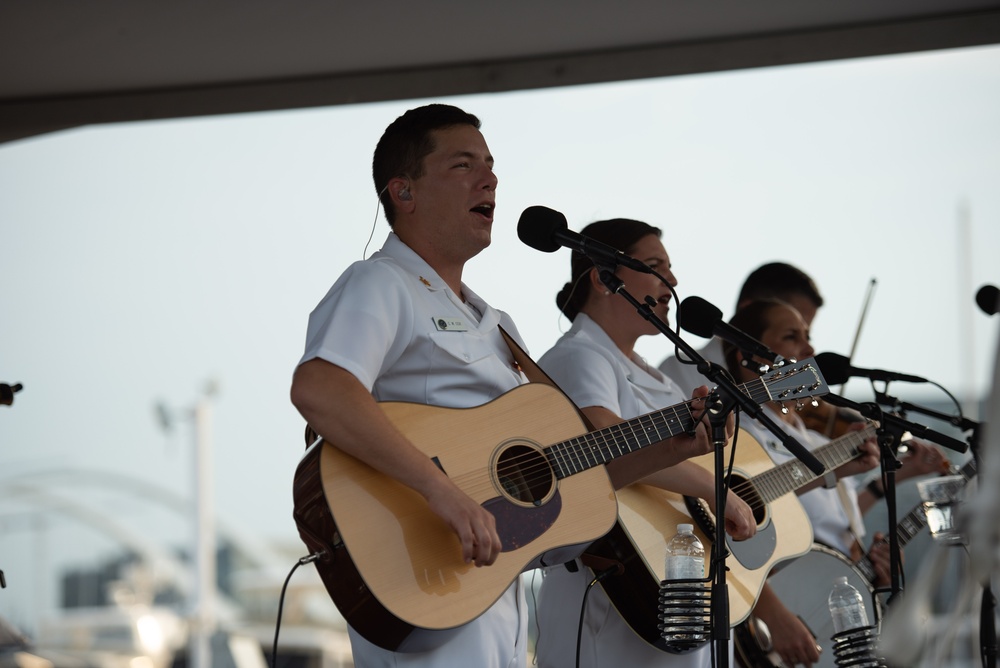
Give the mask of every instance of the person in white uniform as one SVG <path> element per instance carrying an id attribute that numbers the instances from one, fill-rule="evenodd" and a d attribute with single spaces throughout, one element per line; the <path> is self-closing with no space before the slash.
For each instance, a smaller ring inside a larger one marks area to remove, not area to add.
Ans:
<path id="1" fill-rule="evenodd" d="M 812 278 L 797 267 L 781 262 L 772 262 L 760 266 L 748 275 L 741 288 L 737 299 L 736 310 L 754 301 L 768 299 L 778 299 L 789 303 L 800 312 L 807 324 L 811 324 L 819 308 L 823 306 L 824 300 Z M 660 363 L 659 370 L 672 379 L 686 393 L 697 387 L 706 383 L 706 379 L 698 371 L 696 365 L 674 355 L 667 358 Z M 708 361 L 725 367 L 725 360 L 722 340 L 716 337 L 710 340 L 697 352 Z"/>
<path id="2" fill-rule="evenodd" d="M 387 420 L 375 402 L 393 400 L 462 408 L 482 405 L 525 381 L 498 329 L 499 324 L 521 345 L 522 341 L 508 315 L 496 310 L 462 282 L 464 264 L 490 244 L 497 183 L 493 159 L 475 116 L 449 105 L 430 105 L 408 111 L 387 127 L 373 155 L 373 178 L 392 231 L 380 251 L 346 270 L 310 315 L 305 351 L 293 376 L 290 399 L 311 427 L 346 452 L 418 492 L 460 539 L 463 558 L 477 567 L 490 567 L 502 547 L 493 516 L 469 497 Z M 519 578 L 485 613 L 465 625 L 446 631 L 415 630 L 394 653 L 375 645 L 349 627 L 355 665 L 360 667 L 419 666 L 485 666 L 495 668 L 524 667 L 527 655 L 527 609 Z"/>
<path id="3" fill-rule="evenodd" d="M 815 540 L 840 551 L 854 562 L 864 554 L 859 544 L 861 523 L 852 521 L 873 505 L 873 497 L 859 499 L 858 488 L 852 477 L 879 465 L 879 450 L 874 438 L 862 444 L 862 456 L 836 470 L 837 477 L 844 483 L 847 499 L 846 505 L 835 488 L 824 488 L 820 478 L 796 491 L 811 522 Z M 785 358 L 803 359 L 814 354 L 809 338 L 809 326 L 805 318 L 792 305 L 779 300 L 760 300 L 744 305 L 730 321 L 732 325 L 758 340 L 771 350 Z M 766 623 L 771 633 L 775 650 L 788 665 L 808 665 L 819 659 L 819 649 L 810 632 L 777 598 L 769 587 L 765 587 L 753 613 Z M 829 443 L 830 438 L 808 429 L 794 409 L 783 414 L 778 404 L 765 405 L 770 419 L 810 450 Z M 914 443 L 896 476 L 899 481 L 940 469 L 945 456 L 936 448 L 925 443 Z M 740 426 L 762 446 L 777 465 L 795 457 L 757 420 L 746 420 Z M 881 586 L 889 582 L 889 552 L 881 534 L 875 534 L 870 555 Z M 724 347 L 726 366 L 737 380 L 746 381 L 756 377 L 755 371 L 742 365 L 743 354 L 728 342 Z"/>
<path id="4" fill-rule="evenodd" d="M 598 429 L 685 401 L 686 395 L 632 349 L 640 336 L 660 333 L 622 297 L 610 293 L 600 280 L 597 269 L 584 255 L 572 255 L 571 280 L 556 297 L 558 307 L 572 320 L 572 327 L 538 362 Z M 536 649 L 539 668 L 576 666 L 578 630 L 580 634 L 580 666 L 709 666 L 712 648 L 708 645 L 693 653 L 679 656 L 664 652 L 647 643 L 631 629 L 599 586 L 586 593 L 595 573 L 576 563 L 569 567 L 563 563 L 546 566 L 537 604 L 538 638 Z M 676 286 L 666 250 L 660 240 L 660 230 L 645 223 L 626 219 L 616 219 L 591 224 L 581 232 L 643 261 Z M 701 497 L 714 506 L 714 476 L 703 468 L 687 461 L 668 468 L 655 461 L 616 480 L 616 489 L 635 481 L 661 486 L 679 493 Z M 651 275 L 619 267 L 616 273 L 626 284 L 626 289 L 640 300 L 649 294 L 656 302 L 655 313 L 665 320 L 671 297 L 670 288 Z M 738 496 L 729 492 L 725 517 L 727 531 L 736 538 L 748 538 L 757 529 L 749 508 Z M 578 624 L 585 597 L 586 601 L 582 630 Z M 703 396 L 707 388 L 701 387 L 691 396 Z"/>

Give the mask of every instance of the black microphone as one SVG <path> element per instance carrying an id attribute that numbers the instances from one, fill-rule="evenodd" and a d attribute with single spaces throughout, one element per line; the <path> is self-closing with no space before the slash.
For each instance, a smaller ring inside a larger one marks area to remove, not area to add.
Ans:
<path id="1" fill-rule="evenodd" d="M 679 325 L 688 332 L 704 338 L 710 338 L 716 336 L 732 344 L 745 353 L 758 356 L 773 362 L 779 357 L 772 351 L 757 340 L 723 320 L 721 311 L 709 302 L 697 296 L 692 296 L 685 299 L 681 304 L 679 310 Z"/>
<path id="2" fill-rule="evenodd" d="M 624 266 L 643 273 L 655 273 L 649 266 L 608 245 L 572 231 L 568 229 L 566 217 L 561 213 L 543 206 L 531 206 L 524 210 L 518 222 L 518 237 L 524 244 L 543 252 L 553 252 L 564 246 L 587 256 L 598 266 Z"/>
<path id="3" fill-rule="evenodd" d="M 1000 290 L 996 286 L 987 284 L 982 286 L 978 291 L 976 295 L 976 302 L 982 311 L 988 315 L 996 315 L 1000 309 Z"/>
<path id="4" fill-rule="evenodd" d="M 849 377 L 863 377 L 878 381 L 898 381 L 918 383 L 929 382 L 927 379 L 913 375 L 875 369 L 865 369 L 852 366 L 849 359 L 845 356 L 830 352 L 816 354 L 815 359 L 828 383 L 832 385 L 839 385 L 845 383 Z"/>
<path id="5" fill-rule="evenodd" d="M 4 383 L 0 383 L 0 405 L 12 405 L 14 398 L 14 394 L 23 389 L 22 384 L 18 383 L 11 385 Z"/>

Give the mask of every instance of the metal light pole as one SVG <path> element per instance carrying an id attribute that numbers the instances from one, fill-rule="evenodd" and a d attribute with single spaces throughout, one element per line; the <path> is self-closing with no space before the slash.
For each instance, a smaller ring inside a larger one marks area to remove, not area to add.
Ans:
<path id="1" fill-rule="evenodd" d="M 212 668 L 211 639 L 216 629 L 216 549 L 213 494 L 212 437 L 212 399 L 217 393 L 217 387 L 214 382 L 209 382 L 193 411 L 193 437 L 194 441 L 193 474 L 195 485 L 194 521 L 195 533 L 195 550 L 194 557 L 195 571 L 194 604 L 191 613 L 191 639 L 189 647 L 192 668 Z"/>
<path id="2" fill-rule="evenodd" d="M 194 570 L 192 594 L 187 617 L 189 630 L 188 665 L 192 668 L 212 668 L 211 639 L 217 628 L 216 599 L 216 546 L 214 512 L 212 449 L 212 400 L 218 393 L 217 383 L 211 379 L 206 384 L 201 396 L 192 410 L 183 412 L 184 417 L 190 419 L 193 445 L 192 468 L 193 491 L 192 496 L 192 559 Z M 157 402 L 155 409 L 158 421 L 165 432 L 172 431 L 174 420 L 172 412 L 164 402 Z"/>

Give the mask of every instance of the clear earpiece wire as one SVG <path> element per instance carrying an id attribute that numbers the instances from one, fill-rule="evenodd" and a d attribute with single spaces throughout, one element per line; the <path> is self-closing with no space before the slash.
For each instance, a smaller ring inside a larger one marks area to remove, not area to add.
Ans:
<path id="1" fill-rule="evenodd" d="M 367 250 L 373 238 L 375 228 L 377 224 L 379 209 L 381 205 L 381 195 L 385 193 L 388 187 L 388 184 L 377 194 L 377 204 L 372 227 L 362 255 L 362 260 L 367 259 Z"/>

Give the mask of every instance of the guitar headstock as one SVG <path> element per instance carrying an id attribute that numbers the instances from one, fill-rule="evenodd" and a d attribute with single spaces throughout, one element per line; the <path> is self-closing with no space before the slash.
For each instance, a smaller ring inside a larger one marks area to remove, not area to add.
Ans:
<path id="1" fill-rule="evenodd" d="M 829 388 L 814 358 L 810 357 L 796 362 L 788 362 L 764 374 L 761 378 L 772 401 L 783 402 L 794 401 L 796 409 L 801 409 L 805 398 L 813 398 L 811 403 L 815 406 L 817 402 L 814 398 L 829 393 Z M 787 409 L 783 404 L 782 411 L 787 413 Z"/>

